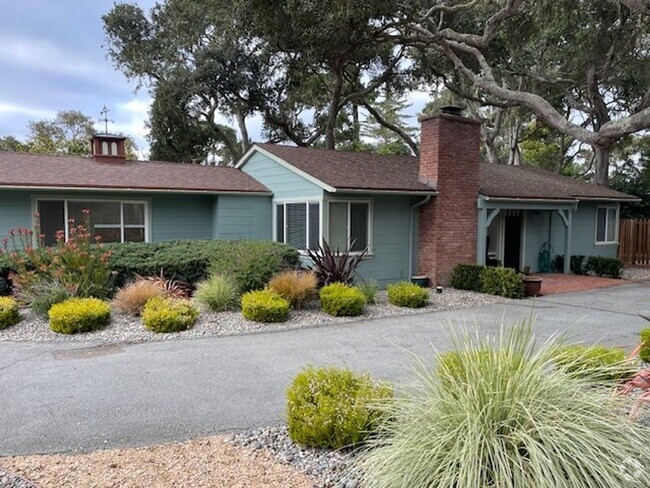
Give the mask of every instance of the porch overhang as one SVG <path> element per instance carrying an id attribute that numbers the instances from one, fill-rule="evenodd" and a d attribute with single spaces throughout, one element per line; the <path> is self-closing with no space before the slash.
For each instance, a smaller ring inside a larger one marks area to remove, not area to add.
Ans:
<path id="1" fill-rule="evenodd" d="M 487 234 L 489 226 L 502 210 L 541 211 L 557 211 L 565 227 L 564 244 L 564 273 L 570 273 L 572 219 L 579 203 L 577 199 L 543 199 L 492 197 L 480 194 L 477 201 L 478 214 L 477 257 L 478 264 L 486 265 L 487 247 Z"/>

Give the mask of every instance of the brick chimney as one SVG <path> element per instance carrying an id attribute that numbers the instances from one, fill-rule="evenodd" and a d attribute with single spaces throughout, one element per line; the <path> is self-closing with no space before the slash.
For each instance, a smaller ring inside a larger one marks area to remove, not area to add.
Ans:
<path id="1" fill-rule="evenodd" d="M 463 117 L 461 107 L 442 107 L 440 114 L 421 118 L 421 137 L 419 167 L 419 179 L 437 189 L 438 195 L 428 203 L 419 208 L 419 235 L 418 274 L 428 276 L 432 285 L 447 285 L 453 266 L 459 263 L 476 263 L 479 177 L 480 121 Z"/>
<path id="2" fill-rule="evenodd" d="M 126 161 L 125 143 L 126 137 L 117 135 L 102 133 L 104 134 L 95 134 L 91 139 L 91 148 L 92 158 L 98 161 L 107 162 L 122 163 Z"/>

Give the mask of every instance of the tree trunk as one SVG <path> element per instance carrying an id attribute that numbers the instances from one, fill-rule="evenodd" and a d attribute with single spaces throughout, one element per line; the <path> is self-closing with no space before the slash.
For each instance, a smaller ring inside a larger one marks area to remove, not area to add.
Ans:
<path id="1" fill-rule="evenodd" d="M 518 143 L 519 141 L 519 136 L 521 125 L 521 121 L 518 116 L 514 122 L 514 124 L 510 127 L 509 142 L 509 154 L 508 165 L 521 165 L 521 156 Z"/>
<path id="2" fill-rule="evenodd" d="M 608 186 L 609 155 L 610 151 L 610 146 L 603 146 L 591 145 L 594 152 L 595 180 L 596 183 L 603 186 Z"/>
<path id="3" fill-rule="evenodd" d="M 237 110 L 235 115 L 240 133 L 241 141 L 242 155 L 248 151 L 252 144 L 251 143 L 246 124 L 246 118 L 242 111 Z"/>
<path id="4" fill-rule="evenodd" d="M 338 66 L 334 68 L 333 79 L 334 83 L 331 100 L 330 101 L 330 107 L 325 131 L 326 139 L 325 141 L 326 149 L 335 150 L 335 135 L 336 125 L 342 93 L 343 79 L 340 70 Z"/>

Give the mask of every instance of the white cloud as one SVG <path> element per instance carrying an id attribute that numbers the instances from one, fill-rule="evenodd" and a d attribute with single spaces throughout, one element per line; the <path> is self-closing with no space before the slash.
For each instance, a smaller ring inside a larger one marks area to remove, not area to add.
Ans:
<path id="1" fill-rule="evenodd" d="M 53 111 L 36 107 L 32 107 L 21 105 L 0 101 L 0 114 L 18 114 L 40 119 L 54 118 L 57 114 Z"/>
<path id="2" fill-rule="evenodd" d="M 124 78 L 113 69 L 108 61 L 102 62 L 81 58 L 79 54 L 65 49 L 51 40 L 23 38 L 0 36 L 0 62 L 8 65 L 21 66 L 30 69 L 43 72 L 68 76 L 108 87 L 124 89 Z"/>
<path id="3" fill-rule="evenodd" d="M 148 130 L 145 124 L 148 117 L 148 112 L 152 101 L 149 97 L 143 98 L 136 97 L 126 102 L 118 103 L 114 113 L 109 115 L 109 119 L 112 115 L 115 122 L 113 126 L 116 132 L 121 132 L 133 138 L 138 146 L 138 156 L 142 159 L 147 158 L 149 147 L 146 137 L 148 134 Z"/>

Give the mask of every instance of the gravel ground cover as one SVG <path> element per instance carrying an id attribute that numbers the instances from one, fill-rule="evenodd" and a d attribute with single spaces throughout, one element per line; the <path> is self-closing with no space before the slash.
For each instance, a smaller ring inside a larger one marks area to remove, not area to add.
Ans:
<path id="1" fill-rule="evenodd" d="M 624 267 L 621 273 L 621 278 L 626 280 L 635 281 L 643 281 L 650 280 L 650 266 L 644 267 Z"/>
<path id="2" fill-rule="evenodd" d="M 318 302 L 313 302 L 303 310 L 292 310 L 288 322 L 273 324 L 259 323 L 247 320 L 238 311 L 215 313 L 203 310 L 197 323 L 191 330 L 175 333 L 154 333 L 144 328 L 140 319 L 123 314 L 113 313 L 110 325 L 101 330 L 80 334 L 67 335 L 52 332 L 46 319 L 33 314 L 28 310 L 21 310 L 22 319 L 20 323 L 0 331 L 0 341 L 39 342 L 78 342 L 95 341 L 103 343 L 139 342 L 169 340 L 211 336 L 248 334 L 262 331 L 291 329 L 333 323 L 340 323 L 392 316 L 396 316 L 444 310 L 465 308 L 494 303 L 505 303 L 509 301 L 500 297 L 473 292 L 450 289 L 444 289 L 442 294 L 431 293 L 430 303 L 425 307 L 418 309 L 412 309 L 394 306 L 388 303 L 385 291 L 377 293 L 377 304 L 369 304 L 361 317 L 334 317 L 319 311 Z"/>
<path id="3" fill-rule="evenodd" d="M 0 465 L 20 475 L 26 476 L 43 488 L 211 488 L 217 487 L 240 488 L 310 488 L 317 482 L 289 465 L 280 463 L 268 450 L 247 448 L 226 442 L 224 436 L 214 436 L 197 440 L 139 448 L 98 451 L 79 455 L 53 455 L 0 458 Z M 32 484 L 11 484 L 15 479 L 5 484 L 0 473 L 0 488 L 32 488 Z"/>

